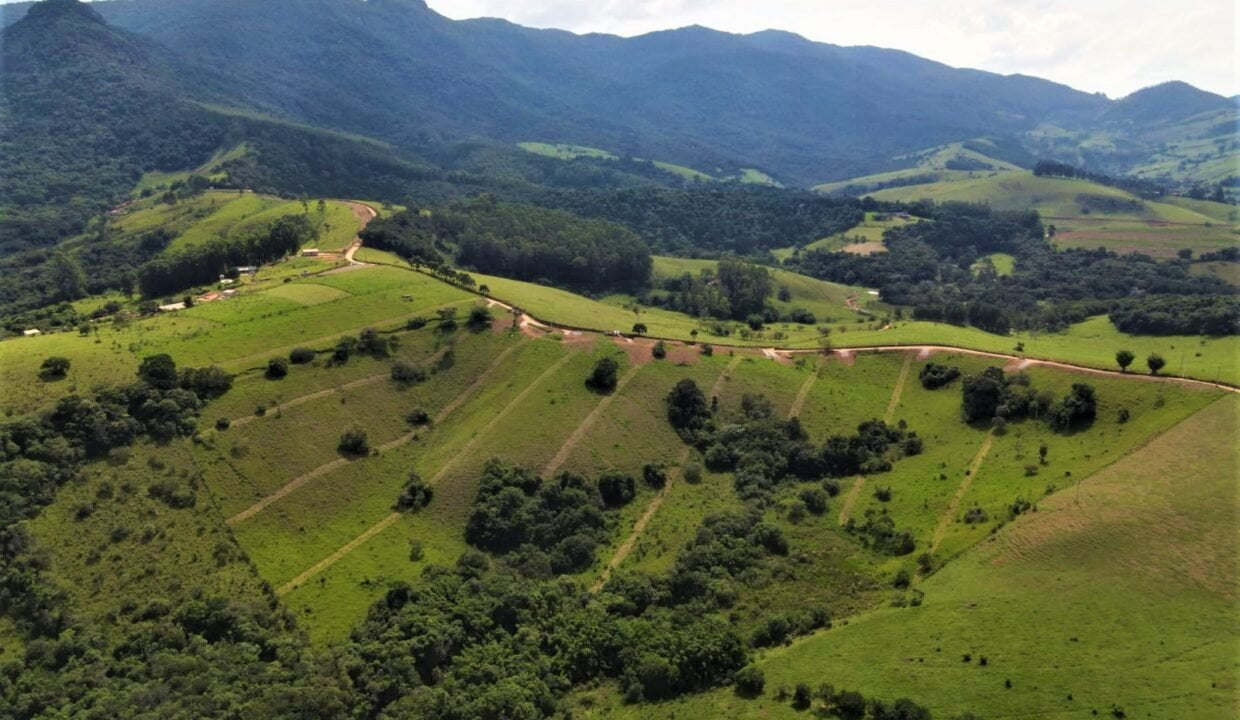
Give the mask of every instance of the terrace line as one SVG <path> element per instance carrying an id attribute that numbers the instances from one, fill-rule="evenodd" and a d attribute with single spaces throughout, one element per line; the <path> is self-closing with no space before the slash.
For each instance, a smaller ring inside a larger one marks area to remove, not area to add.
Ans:
<path id="1" fill-rule="evenodd" d="M 521 402 L 544 380 L 558 370 L 572 358 L 572 352 L 567 352 L 564 356 L 549 367 L 532 382 L 528 385 L 459 451 L 427 482 L 432 486 L 463 458 L 467 456 L 476 444 L 490 433 L 493 428 L 516 406 Z M 401 517 L 403 513 L 395 512 L 390 514 L 333 553 L 280 587 L 276 591 L 277 595 L 283 595 L 295 589 L 317 574 L 331 566 L 368 540 L 394 523 Z"/>

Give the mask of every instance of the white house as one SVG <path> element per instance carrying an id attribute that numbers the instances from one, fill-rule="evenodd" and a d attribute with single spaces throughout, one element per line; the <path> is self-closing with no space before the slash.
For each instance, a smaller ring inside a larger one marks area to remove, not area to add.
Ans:
<path id="1" fill-rule="evenodd" d="M 42 334 L 40 330 L 36 328 L 31 328 L 23 331 L 23 336 L 28 337 L 32 337 L 39 336 Z"/>

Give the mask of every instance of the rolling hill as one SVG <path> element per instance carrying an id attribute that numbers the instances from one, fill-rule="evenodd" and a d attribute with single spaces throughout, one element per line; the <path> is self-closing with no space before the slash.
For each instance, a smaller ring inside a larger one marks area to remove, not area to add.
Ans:
<path id="1" fill-rule="evenodd" d="M 1027 171 L 995 172 L 961 174 L 922 184 L 912 184 L 878 190 L 870 194 L 877 200 L 912 202 L 920 201 L 984 203 L 997 210 L 1036 209 L 1055 230 L 1055 242 L 1062 247 L 1107 248 L 1120 252 L 1141 252 L 1163 257 L 1173 257 L 1178 250 L 1187 249 L 1198 253 L 1215 251 L 1236 245 L 1239 238 L 1234 208 L 1228 205 L 1173 196 L 1152 200 L 1139 197 L 1128 191 L 1085 180 L 1035 176 Z"/>
<path id="2" fill-rule="evenodd" d="M 990 552 L 988 538 L 1025 548 L 1027 534 L 1071 509 L 1075 490 L 1066 478 L 1085 478 L 1082 496 L 1116 485 L 1105 468 L 1135 451 L 1132 462 L 1154 468 L 1139 453 L 1164 453 L 1158 434 L 1185 420 L 1222 422 L 1218 389 L 1045 367 L 1027 369 L 1032 386 L 1059 395 L 1083 380 L 1095 387 L 1101 402 L 1096 422 L 1066 435 L 1030 418 L 996 434 L 960 421 L 958 389 L 926 390 L 917 379 L 926 363 L 946 363 L 973 374 L 994 363 L 1020 368 L 1020 360 L 908 351 L 771 358 L 760 350 L 671 343 L 665 360 L 652 357 L 653 343 L 525 324 L 517 332 L 499 307 L 484 324 L 410 323 L 449 306 L 465 311 L 484 302 L 474 295 L 409 269 L 375 266 L 307 275 L 276 265 L 244 285 L 240 296 L 129 324 L 100 327 L 98 338 L 65 334 L 3 342 L 5 380 L 34 385 L 17 410 L 23 413 L 77 387 L 124 380 L 147 354 L 168 352 L 184 365 L 215 363 L 236 373 L 231 390 L 202 407 L 195 437 L 144 443 L 86 464 L 82 481 L 67 486 L 29 528 L 75 616 L 93 622 L 118 617 L 102 647 L 123 655 L 131 639 L 162 622 L 151 597 L 176 610 L 170 622 L 190 624 L 198 602 L 221 608 L 273 606 L 290 610 L 286 654 L 303 631 L 319 649 L 366 655 L 376 647 L 350 639 L 392 598 L 391 588 L 433 582 L 433 569 L 472 556 L 467 531 L 491 456 L 549 476 L 564 470 L 592 480 L 609 471 L 641 477 L 647 463 L 666 466 L 670 479 L 661 487 L 639 484 L 624 506 L 609 510 L 594 558 L 566 577 L 584 608 L 613 601 L 588 593 L 608 578 L 669 572 L 708 517 L 745 508 L 729 470 L 699 468 L 704 459 L 668 425 L 663 400 L 674 383 L 688 378 L 717 400 L 719 417 L 738 422 L 761 394 L 774 418 L 798 417 L 800 429 L 816 441 L 875 417 L 904 422 L 922 438 L 922 451 L 899 460 L 891 470 L 841 477 L 824 509 L 806 513 L 800 498 L 819 481 L 782 482 L 760 517 L 788 539 L 788 556 L 774 555 L 732 586 L 733 602 L 724 612 L 734 630 L 748 639 L 776 615 L 795 616 L 810 607 L 828 608 L 836 626 L 754 656 L 769 678 L 767 697 L 739 700 L 728 690 L 656 704 L 623 702 L 616 682 L 608 677 L 572 695 L 573 712 L 652 715 L 785 712 L 769 704 L 779 682 L 802 682 L 806 668 L 817 668 L 814 679 L 890 700 L 906 694 L 933 708 L 992 714 L 1012 705 L 1050 706 L 1042 681 L 1093 704 L 1150 707 L 1150 695 L 1121 685 L 1069 688 L 1061 677 L 1030 681 L 1038 646 L 1019 635 L 957 634 L 959 598 L 980 600 L 993 628 L 1021 626 L 1029 611 L 992 600 L 996 577 L 1040 578 L 1028 565 L 992 571 L 971 558 Z M 936 641 L 947 654 L 915 683 L 896 687 L 856 665 L 820 659 L 841 641 L 888 664 L 893 632 L 926 657 Z M 934 563 L 935 572 L 904 591 L 890 589 L 890 578 L 903 569 L 917 578 L 915 554 L 892 555 L 875 550 L 857 528 L 877 516 L 889 516 Z M 959 651 L 988 654 L 1000 689 L 944 698 L 933 683 L 958 666 Z M 395 340 L 384 353 L 330 360 L 341 336 L 354 336 L 368 326 Z M 1190 662 L 1160 665 L 1160 683 L 1177 684 L 1218 665 L 1211 651 Z M 414 513 L 393 508 L 412 471 L 434 490 L 429 505 Z M 601 357 L 617 361 L 619 382 L 611 395 L 592 392 L 582 381 Z M 1110 635 L 1108 658 L 1141 652 L 1155 636 L 1140 629 Z M 59 352 L 74 361 L 67 378 L 34 384 L 38 357 Z M 268 363 L 297 347 L 312 348 L 318 357 L 273 377 Z M 338 452 L 338 437 L 349 428 L 363 431 L 373 451 L 359 456 Z M 1226 690 L 1203 691 L 1203 718 L 1227 707 Z M 1009 524 L 1008 507 L 1019 498 L 1037 499 L 1038 511 Z M 145 678 L 115 673 L 100 687 L 136 689 Z M 398 382 L 392 370 L 402 363 L 425 369 L 422 381 Z M 1108 603 L 1126 604 L 1136 589 L 1125 582 L 1109 587 Z M 1063 632 L 1096 643 L 1086 629 L 1065 618 Z M 533 313 L 554 313 L 531 294 L 522 301 Z M 346 701 L 369 708 L 388 702 L 359 694 Z M 1044 465 L 1029 457 L 1043 442 L 1051 448 Z M 7 649 L 42 640 L 0 637 Z M 885 608 L 895 600 L 915 597 L 919 607 Z M 823 287 L 821 302 L 838 301 L 840 289 Z M 1192 480 L 1193 497 L 1206 497 L 1211 486 Z M 432 418 L 429 424 L 408 424 L 415 410 Z M 977 508 L 969 523 L 953 521 L 966 508 Z M 1222 436 L 1184 426 L 1191 438 Z M 1011 676 L 1015 685 L 1006 695 L 998 676 Z M 793 290 L 809 293 L 815 284 L 802 280 Z M 216 638 L 220 650 L 244 640 Z M 663 260 L 663 272 L 688 268 Z M 1187 627 L 1174 648 L 1194 638 Z M 1146 557 L 1145 572 L 1164 567 Z"/>

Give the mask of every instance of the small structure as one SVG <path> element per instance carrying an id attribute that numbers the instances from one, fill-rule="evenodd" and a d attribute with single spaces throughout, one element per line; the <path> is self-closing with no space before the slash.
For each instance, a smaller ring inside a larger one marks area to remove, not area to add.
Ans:
<path id="1" fill-rule="evenodd" d="M 28 337 L 34 337 L 39 336 L 43 333 L 39 329 L 35 328 L 31 328 L 23 331 L 23 336 Z"/>
<path id="2" fill-rule="evenodd" d="M 178 302 L 159 306 L 158 309 L 162 312 L 171 312 L 185 309 L 186 307 L 185 302 Z"/>
<path id="3" fill-rule="evenodd" d="M 230 285 L 236 282 L 232 279 L 222 277 L 219 281 L 219 285 Z"/>
<path id="4" fill-rule="evenodd" d="M 317 257 L 321 254 L 318 248 L 307 248 L 302 250 L 302 257 Z"/>
<path id="5" fill-rule="evenodd" d="M 237 294 L 237 289 L 228 289 L 223 291 L 224 298 L 230 298 Z"/>
<path id="6" fill-rule="evenodd" d="M 238 266 L 236 269 L 238 273 L 243 274 L 248 274 L 252 275 L 256 273 L 258 269 L 257 266 Z"/>

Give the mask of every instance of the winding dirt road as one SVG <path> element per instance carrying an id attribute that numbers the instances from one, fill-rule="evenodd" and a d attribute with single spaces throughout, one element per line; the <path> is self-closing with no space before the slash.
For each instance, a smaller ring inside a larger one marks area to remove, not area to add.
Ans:
<path id="1" fill-rule="evenodd" d="M 363 265 L 367 264 L 355 260 L 354 255 L 362 245 L 362 241 L 360 237 L 360 232 L 365 229 L 368 224 L 377 217 L 377 211 L 368 205 L 362 203 L 349 201 L 342 201 L 343 204 L 350 208 L 358 219 L 360 223 L 358 233 L 354 238 L 352 243 L 347 249 L 344 256 L 350 265 Z"/>

